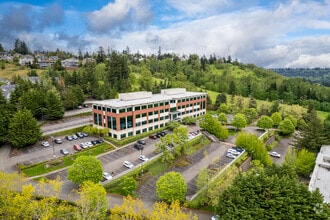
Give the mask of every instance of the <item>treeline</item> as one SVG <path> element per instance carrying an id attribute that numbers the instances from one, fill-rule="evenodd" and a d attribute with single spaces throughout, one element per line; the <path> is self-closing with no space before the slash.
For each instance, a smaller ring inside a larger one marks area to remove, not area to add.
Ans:
<path id="1" fill-rule="evenodd" d="M 274 68 L 272 70 L 284 76 L 294 78 L 302 78 L 313 83 L 318 83 L 329 87 L 330 85 L 330 68 Z"/>

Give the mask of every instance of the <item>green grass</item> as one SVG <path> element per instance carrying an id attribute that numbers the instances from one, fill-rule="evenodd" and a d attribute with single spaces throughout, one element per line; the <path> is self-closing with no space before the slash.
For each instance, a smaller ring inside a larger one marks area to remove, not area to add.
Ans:
<path id="1" fill-rule="evenodd" d="M 60 158 L 52 159 L 52 160 L 27 166 L 20 164 L 18 166 L 23 174 L 29 177 L 40 175 L 57 170 L 67 167 L 73 164 L 75 159 L 80 156 L 85 155 L 87 155 L 96 156 L 106 152 L 114 149 L 114 147 L 105 143 L 98 145 L 89 149 L 86 149 L 80 152 Z"/>
<path id="2" fill-rule="evenodd" d="M 82 127 L 78 127 L 66 130 L 53 133 L 48 135 L 45 135 L 41 138 L 44 139 L 48 139 L 52 137 L 50 136 L 63 136 L 70 135 L 77 132 L 81 132 L 86 126 L 80 126 Z"/>

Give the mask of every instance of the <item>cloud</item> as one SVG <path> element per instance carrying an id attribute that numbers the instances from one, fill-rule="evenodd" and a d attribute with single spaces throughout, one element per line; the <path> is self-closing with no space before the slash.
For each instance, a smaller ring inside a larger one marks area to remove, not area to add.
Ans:
<path id="1" fill-rule="evenodd" d="M 110 3 L 102 8 L 101 10 L 91 12 L 87 14 L 88 24 L 90 30 L 97 33 L 111 33 L 123 31 L 130 29 L 136 29 L 134 28 L 144 27 L 152 20 L 153 16 L 151 11 L 150 6 L 146 0 L 115 0 L 115 3 Z"/>
<path id="2" fill-rule="evenodd" d="M 55 25 L 59 25 L 63 23 L 64 13 L 64 12 L 63 8 L 59 5 L 54 3 L 54 4 L 48 6 L 42 9 L 39 16 L 38 21 L 39 28 L 41 28 L 41 30 L 47 27 Z"/>
<path id="3" fill-rule="evenodd" d="M 329 68 L 330 66 L 329 62 L 330 58 L 330 53 L 326 53 L 328 54 L 313 55 L 307 54 L 301 54 L 297 59 L 292 62 L 287 64 L 286 67 L 295 68 L 309 68 L 318 67 Z"/>

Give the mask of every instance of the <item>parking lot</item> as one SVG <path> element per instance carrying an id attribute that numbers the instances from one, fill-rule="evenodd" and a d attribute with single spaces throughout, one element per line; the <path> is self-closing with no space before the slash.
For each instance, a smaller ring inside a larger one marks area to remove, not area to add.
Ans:
<path id="1" fill-rule="evenodd" d="M 98 138 L 91 136 L 80 138 L 76 140 L 69 141 L 65 139 L 65 136 L 60 136 L 58 137 L 53 137 L 55 138 L 59 138 L 63 141 L 62 142 L 61 144 L 57 144 L 53 142 L 52 141 L 52 137 L 47 140 L 42 140 L 44 141 L 48 141 L 49 143 L 49 147 L 45 147 L 41 145 L 41 141 L 37 142 L 35 145 L 25 148 L 21 150 L 21 154 L 33 154 L 34 156 L 35 157 L 31 157 L 27 160 L 23 161 L 20 162 L 23 164 L 27 166 L 33 164 L 42 162 L 47 161 L 54 158 L 54 152 L 56 157 L 60 157 L 65 156 L 59 151 L 64 148 L 65 149 L 70 153 L 68 154 L 73 154 L 77 151 L 73 149 L 73 145 L 76 144 L 80 144 L 84 142 L 90 142 Z"/>

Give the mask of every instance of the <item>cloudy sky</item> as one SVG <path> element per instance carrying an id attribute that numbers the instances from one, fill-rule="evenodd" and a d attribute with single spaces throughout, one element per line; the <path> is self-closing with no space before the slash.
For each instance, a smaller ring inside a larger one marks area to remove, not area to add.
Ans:
<path id="1" fill-rule="evenodd" d="M 57 0 L 53 1 L 45 0 L 24 0 L 20 1 L 0 1 L 0 43 L 7 49 L 12 49 L 15 38 L 25 41 L 31 50 L 54 50 L 59 49 L 77 53 L 79 49 L 83 52 L 96 52 L 101 45 L 105 50 L 109 48 L 121 51 L 128 46 L 132 52 L 137 52 L 156 55 L 160 46 L 162 53 L 175 53 L 179 55 L 197 54 L 209 56 L 214 53 L 221 58 L 229 55 L 244 63 L 252 63 L 266 68 L 281 67 L 330 67 L 330 0 L 279 0 L 275 1 L 269 0 Z"/>

